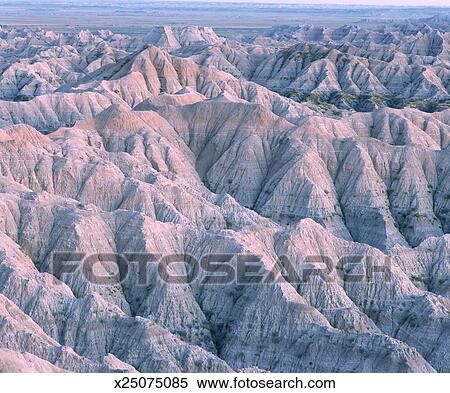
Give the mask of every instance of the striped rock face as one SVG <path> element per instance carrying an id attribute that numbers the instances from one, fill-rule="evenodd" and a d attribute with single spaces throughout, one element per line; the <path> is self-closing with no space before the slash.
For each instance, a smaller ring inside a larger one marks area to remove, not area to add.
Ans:
<path id="1" fill-rule="evenodd" d="M 158 27 L 146 35 L 129 37 L 108 32 L 53 33 L 42 30 L 1 29 L 0 38 L 0 372 L 229 372 L 243 370 L 288 372 L 450 372 L 450 111 L 448 107 L 449 32 L 427 26 L 410 24 L 368 28 L 354 26 L 278 28 L 242 41 L 221 37 L 208 27 Z"/>

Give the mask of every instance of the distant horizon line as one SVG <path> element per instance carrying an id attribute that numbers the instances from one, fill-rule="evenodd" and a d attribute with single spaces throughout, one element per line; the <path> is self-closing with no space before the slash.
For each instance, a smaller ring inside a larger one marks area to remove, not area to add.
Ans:
<path id="1" fill-rule="evenodd" d="M 256 1 L 248 0 L 165 0 L 128 0 L 128 4 L 137 3 L 141 4 L 146 3 L 163 3 L 167 2 L 174 3 L 199 3 L 222 4 L 232 4 L 267 5 L 287 5 L 310 6 L 331 6 L 354 7 L 393 8 L 421 8 L 428 7 L 446 9 L 450 9 L 450 5 L 433 4 L 433 0 L 429 1 L 424 1 L 419 4 L 400 4 L 381 3 L 373 4 L 370 2 L 376 0 L 368 0 L 368 3 L 360 3 L 359 0 L 354 3 L 347 3 L 345 0 L 333 2 L 321 2 L 318 0 L 310 2 L 306 2 L 293 0 L 281 0 L 283 1 L 271 0 Z M 85 0 L 81 2 L 76 0 L 27 0 L 23 1 L 13 0 L 0 0 L 0 3 L 50 3 L 76 3 L 80 5 L 80 3 L 97 3 L 97 0 Z M 107 6 L 110 3 L 119 3 L 119 0 L 106 0 L 103 5 Z"/>
<path id="2" fill-rule="evenodd" d="M 433 4 L 433 0 L 429 1 L 424 1 L 419 4 L 406 4 L 402 5 L 385 3 L 379 4 L 379 1 L 375 0 L 367 0 L 376 2 L 377 4 L 354 2 L 356 3 L 348 3 L 344 0 L 333 2 L 314 2 L 306 2 L 294 0 L 284 0 L 280 1 L 274 0 L 257 1 L 249 0 L 175 0 L 128 0 L 129 3 L 144 3 L 148 2 L 159 3 L 169 2 L 174 3 L 199 3 L 222 4 L 238 4 L 261 5 L 287 5 L 310 6 L 331 6 L 354 7 L 368 7 L 381 8 L 385 7 L 392 8 L 422 8 L 426 7 L 448 9 L 450 10 L 450 6 Z M 63 0 L 48 0 L 46 1 L 64 2 Z M 105 3 L 109 1 L 114 2 L 119 2 L 119 0 L 107 0 Z M 93 2 L 97 0 L 86 0 L 84 1 Z M 80 2 L 76 0 L 68 0 L 78 3 Z M 27 0 L 31 2 L 35 0 Z M 395 0 L 397 2 L 403 0 Z M 15 1 L 13 0 L 5 0 L 8 1 Z"/>

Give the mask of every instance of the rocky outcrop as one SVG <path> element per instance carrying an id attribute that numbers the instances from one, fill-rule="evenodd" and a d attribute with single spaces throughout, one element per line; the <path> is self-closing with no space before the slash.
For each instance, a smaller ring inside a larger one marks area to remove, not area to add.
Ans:
<path id="1" fill-rule="evenodd" d="M 430 114 L 417 109 L 380 108 L 363 114 L 347 109 L 331 116 L 318 106 L 300 104 L 247 79 L 244 74 L 256 64 L 250 55 L 247 63 L 239 63 L 232 53 L 244 53 L 246 45 L 219 38 L 209 29 L 163 29 L 157 29 L 147 37 L 131 38 L 109 32 L 66 34 L 1 30 L 7 53 L 11 45 L 18 48 L 17 56 L 44 55 L 45 41 L 51 42 L 48 57 L 57 59 L 59 46 L 67 46 L 67 53 L 89 53 L 91 46 L 106 42 L 114 49 L 110 57 L 94 56 L 82 73 L 60 84 L 48 85 L 29 101 L 0 100 L 0 372 L 229 372 L 244 370 L 287 372 L 448 372 L 450 361 L 449 239 L 450 217 L 450 118 L 448 109 Z M 370 34 L 353 27 L 326 31 L 307 27 L 288 33 L 315 42 L 304 46 L 310 66 L 330 54 L 327 40 L 352 42 L 353 48 Z M 434 47 L 426 40 L 399 40 L 393 36 L 390 41 L 409 55 Z M 241 74 L 222 71 L 218 60 L 227 45 L 228 60 Z M 71 256 L 72 273 L 59 269 L 57 255 Z M 259 51 L 260 66 L 269 58 L 279 59 L 279 50 Z M 218 55 L 208 63 L 201 59 L 207 47 Z M 388 32 L 373 37 L 376 46 L 389 38 Z M 153 46 L 140 47 L 143 41 L 167 47 L 172 53 Z M 327 71 L 324 85 L 331 85 L 336 79 Z M 292 40 L 279 32 L 269 40 Z M 361 78 L 383 89 L 368 74 Z M 34 38 L 37 48 L 20 44 Z M 332 71 L 336 59 L 324 65 Z M 119 262 L 127 258 L 126 270 Z M 294 62 L 307 61 L 294 56 Z"/>

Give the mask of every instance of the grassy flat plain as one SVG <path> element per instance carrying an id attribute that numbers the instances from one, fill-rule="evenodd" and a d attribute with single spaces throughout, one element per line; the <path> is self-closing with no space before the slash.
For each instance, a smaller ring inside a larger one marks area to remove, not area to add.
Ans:
<path id="1" fill-rule="evenodd" d="M 26 1 L 0 0 L 0 24 L 9 25 L 39 27 L 61 31 L 67 31 L 85 29 L 109 29 L 116 33 L 139 34 L 147 32 L 154 25 L 207 25 L 216 28 L 222 35 L 236 34 L 237 30 L 242 33 L 279 25 L 292 25 L 309 23 L 330 26 L 357 23 L 362 20 L 367 23 L 393 19 L 403 20 L 407 18 L 424 18 L 440 14 L 449 14 L 449 9 L 434 7 L 384 7 L 362 6 L 270 4 L 234 4 L 191 2 L 157 2 L 130 1 L 124 2 L 112 0 L 106 2 L 63 0 Z"/>

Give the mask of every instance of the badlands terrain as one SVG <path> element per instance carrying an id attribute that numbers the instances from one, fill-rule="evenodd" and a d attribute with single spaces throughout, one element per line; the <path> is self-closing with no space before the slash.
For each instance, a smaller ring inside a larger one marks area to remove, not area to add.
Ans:
<path id="1" fill-rule="evenodd" d="M 450 39 L 448 15 L 402 23 L 325 27 L 309 25 L 277 27 L 258 34 L 224 38 L 208 27 L 156 27 L 146 34 L 129 36 L 108 31 L 65 33 L 3 26 L 0 38 L 0 371 L 33 372 L 229 372 L 238 371 L 305 372 L 450 372 L 450 84 Z M 135 262 L 124 279 L 118 279 L 110 262 L 99 257 L 95 269 L 118 280 L 103 285 L 94 282 L 82 267 L 71 274 L 55 270 L 54 256 L 59 253 L 156 254 L 163 256 L 144 266 L 147 282 L 141 282 Z M 205 283 L 205 270 L 190 280 L 194 262 L 216 254 L 213 266 L 219 273 L 242 266 L 246 259 L 255 261 L 261 274 L 277 277 L 258 284 L 237 281 Z M 161 278 L 161 268 L 181 277 L 175 284 Z M 168 255 L 184 259 L 186 264 L 172 264 Z M 285 274 L 292 267 L 300 276 Z"/>

